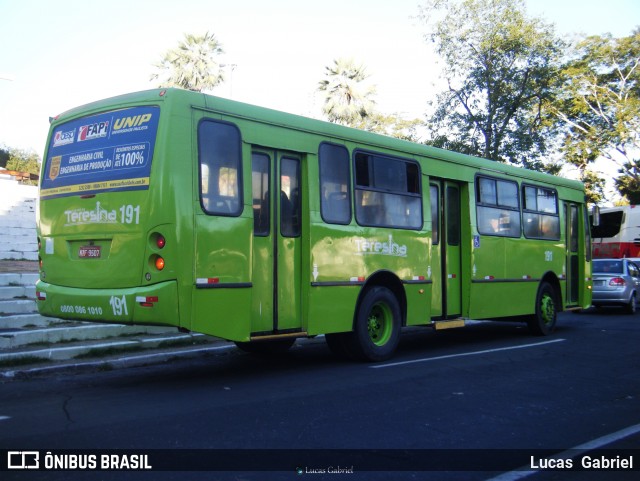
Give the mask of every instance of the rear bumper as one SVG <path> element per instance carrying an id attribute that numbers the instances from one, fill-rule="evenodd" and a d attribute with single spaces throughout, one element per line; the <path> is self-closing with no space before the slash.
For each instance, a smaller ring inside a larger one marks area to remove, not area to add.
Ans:
<path id="1" fill-rule="evenodd" d="M 63 319 L 130 324 L 164 325 L 179 326 L 179 318 L 176 281 L 169 281 L 149 286 L 120 289 L 96 289 L 74 288 L 53 285 L 39 280 L 36 285 L 37 306 L 40 314 Z"/>
<path id="2" fill-rule="evenodd" d="M 592 298 L 592 304 L 597 305 L 603 305 L 608 304 L 613 305 L 628 304 L 631 296 L 631 294 L 625 290 L 608 290 L 610 291 L 602 290 L 602 291 L 593 289 Z"/>

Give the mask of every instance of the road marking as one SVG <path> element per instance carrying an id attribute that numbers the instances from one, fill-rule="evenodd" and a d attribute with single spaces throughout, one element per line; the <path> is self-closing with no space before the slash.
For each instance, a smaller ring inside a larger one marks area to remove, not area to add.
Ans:
<path id="1" fill-rule="evenodd" d="M 545 459 L 572 459 L 582 455 L 588 452 L 605 446 L 635 434 L 640 433 L 640 423 L 601 437 L 572 448 Z M 488 479 L 488 481 L 516 481 L 538 473 L 548 471 L 531 470 L 531 466 L 523 466 L 517 470 L 506 472 L 496 477 Z"/>
<path id="2" fill-rule="evenodd" d="M 0 415 L 0 421 L 8 420 L 11 418 L 8 416 L 4 416 Z"/>
<path id="3" fill-rule="evenodd" d="M 377 369 L 411 364 L 434 361 L 459 357 L 473 356 L 510 350 L 522 349 L 534 347 L 538 347 L 560 342 L 566 341 L 566 339 L 555 339 L 553 340 L 523 345 L 477 351 L 429 358 L 424 358 L 407 361 L 402 361 L 384 364 L 379 364 L 368 366 L 373 369 Z"/>

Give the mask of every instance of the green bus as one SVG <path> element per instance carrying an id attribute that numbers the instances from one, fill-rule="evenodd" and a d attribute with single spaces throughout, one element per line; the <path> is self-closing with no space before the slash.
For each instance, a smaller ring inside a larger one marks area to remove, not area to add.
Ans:
<path id="1" fill-rule="evenodd" d="M 332 351 L 362 360 L 379 361 L 393 356 L 403 326 L 459 327 L 467 320 L 523 320 L 535 334 L 546 335 L 554 330 L 557 312 L 590 306 L 591 253 L 584 189 L 579 182 L 195 92 L 167 89 L 127 94 L 70 110 L 52 120 L 41 176 L 38 228 L 40 276 L 36 289 L 39 312 L 60 318 L 129 324 L 168 325 L 233 341 L 247 351 L 287 350 L 297 338 L 324 335 Z"/>

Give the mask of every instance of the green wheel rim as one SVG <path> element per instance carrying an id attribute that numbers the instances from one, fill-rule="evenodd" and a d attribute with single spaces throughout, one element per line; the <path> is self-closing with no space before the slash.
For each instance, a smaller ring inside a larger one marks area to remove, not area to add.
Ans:
<path id="1" fill-rule="evenodd" d="M 545 294 L 542 298 L 540 307 L 541 317 L 545 325 L 549 325 L 553 323 L 555 318 L 555 304 L 551 295 Z"/>
<path id="2" fill-rule="evenodd" d="M 367 324 L 368 332 L 371 342 L 377 346 L 383 346 L 388 342 L 391 336 L 393 327 L 393 317 L 389 306 L 384 303 L 379 302 L 372 307 L 367 320 Z"/>

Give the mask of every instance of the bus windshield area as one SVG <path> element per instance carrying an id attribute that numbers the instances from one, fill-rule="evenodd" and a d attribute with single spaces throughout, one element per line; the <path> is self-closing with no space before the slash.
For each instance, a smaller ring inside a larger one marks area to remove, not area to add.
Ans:
<path id="1" fill-rule="evenodd" d="M 595 238 L 608 238 L 616 236 L 620 231 L 624 218 L 624 212 L 622 210 L 600 214 L 600 225 L 592 227 L 592 236 Z"/>

